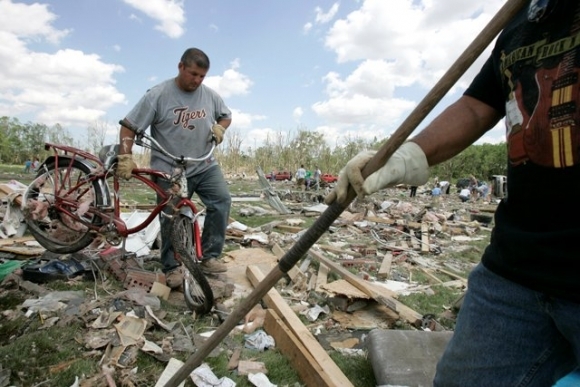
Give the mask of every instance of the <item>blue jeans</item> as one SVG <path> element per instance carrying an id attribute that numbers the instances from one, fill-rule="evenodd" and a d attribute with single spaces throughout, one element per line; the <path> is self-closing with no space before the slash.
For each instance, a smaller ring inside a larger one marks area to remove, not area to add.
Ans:
<path id="1" fill-rule="evenodd" d="M 228 223 L 231 205 L 231 197 L 225 180 L 219 166 L 214 166 L 199 174 L 191 177 L 187 178 L 189 198 L 196 193 L 206 208 L 205 220 L 201 239 L 202 243 L 203 259 L 216 258 L 220 256 L 222 252 L 225 240 L 225 234 Z M 163 271 L 167 272 L 179 266 L 179 264 L 175 259 L 170 236 L 171 230 L 171 219 L 164 216 L 160 216 L 161 233 L 162 237 L 161 255 L 161 259 L 163 266 Z M 169 185 L 167 181 L 159 179 L 156 182 L 163 188 L 167 189 Z M 165 207 L 163 211 L 169 214 L 173 213 L 170 205 Z M 157 197 L 158 203 L 161 198 Z"/>
<path id="2" fill-rule="evenodd" d="M 480 263 L 469 276 L 468 290 L 459 313 L 454 335 L 447 347 L 437 367 L 434 386 L 450 387 L 455 386 L 485 387 L 494 386 L 533 386 L 542 387 L 551 386 L 558 380 L 576 368 L 580 362 L 580 304 L 551 297 L 524 287 L 500 277 L 487 269 Z"/>

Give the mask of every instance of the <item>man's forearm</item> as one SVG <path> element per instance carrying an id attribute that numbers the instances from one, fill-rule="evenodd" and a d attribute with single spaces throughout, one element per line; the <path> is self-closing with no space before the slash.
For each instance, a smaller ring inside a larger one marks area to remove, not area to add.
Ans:
<path id="1" fill-rule="evenodd" d="M 458 154 L 478 139 L 489 130 L 495 126 L 501 116 L 497 111 L 488 105 L 471 97 L 464 96 L 448 107 L 425 128 L 410 140 L 419 145 L 425 153 L 430 166 L 436 165 L 449 159 Z"/>
<path id="2" fill-rule="evenodd" d="M 132 152 L 132 148 L 134 141 L 135 133 L 129 129 L 123 126 L 121 126 L 120 133 L 120 143 L 119 141 L 120 147 L 119 154 L 131 154 Z"/>
<path id="3" fill-rule="evenodd" d="M 224 129 L 227 129 L 230 125 L 232 121 L 231 119 L 222 118 L 217 121 L 217 124 L 221 125 Z"/>

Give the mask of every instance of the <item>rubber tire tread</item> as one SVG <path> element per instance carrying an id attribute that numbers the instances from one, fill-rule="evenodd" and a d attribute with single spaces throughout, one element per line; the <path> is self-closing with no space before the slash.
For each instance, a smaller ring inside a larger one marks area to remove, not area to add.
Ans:
<path id="1" fill-rule="evenodd" d="M 201 289 L 204 295 L 204 302 L 199 304 L 192 304 L 187 297 L 184 297 L 186 303 L 190 309 L 198 314 L 203 315 L 209 313 L 213 307 L 214 299 L 213 292 L 207 279 L 195 261 L 196 257 L 194 257 L 192 252 L 188 250 L 186 246 L 183 245 L 184 238 L 181 238 L 181 234 L 190 231 L 183 228 L 183 225 L 190 223 L 191 219 L 185 215 L 180 215 L 175 216 L 172 222 L 172 233 L 171 237 L 174 251 L 180 255 L 181 261 L 188 270 Z"/>
<path id="2" fill-rule="evenodd" d="M 67 254 L 76 252 L 82 250 L 93 242 L 97 235 L 93 232 L 89 231 L 81 238 L 74 243 L 64 245 L 56 243 L 53 239 L 46 238 L 43 232 L 41 232 L 35 221 L 24 218 L 28 227 L 28 231 L 31 233 L 38 243 L 49 251 L 59 254 Z M 91 205 L 96 206 L 102 203 L 102 193 L 97 182 L 93 181 L 92 183 L 95 194 L 95 202 Z M 88 174 L 91 172 L 87 166 L 76 160 L 73 160 L 72 168 L 80 170 L 83 173 Z M 58 159 L 59 168 L 69 167 L 70 159 Z M 49 171 L 53 171 L 55 167 L 54 163 L 45 166 Z M 39 171 L 35 179 L 47 173 L 43 171 Z M 95 217 L 92 223 L 95 224 L 101 220 L 99 217 Z M 24 196 L 23 201 L 28 200 Z"/>

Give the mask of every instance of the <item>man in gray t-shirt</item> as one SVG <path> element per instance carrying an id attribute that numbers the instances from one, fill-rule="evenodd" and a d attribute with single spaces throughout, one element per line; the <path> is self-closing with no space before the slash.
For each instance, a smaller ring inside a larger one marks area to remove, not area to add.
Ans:
<path id="1" fill-rule="evenodd" d="M 231 123 L 231 113 L 218 93 L 202 84 L 210 66 L 209 58 L 202 50 L 191 48 L 185 51 L 178 65 L 178 75 L 151 88 L 124 118 L 138 128 L 150 128 L 152 136 L 166 149 L 173 154 L 196 158 L 206 154 L 211 148 L 210 140 L 213 133 L 219 145 L 223 139 L 225 131 Z M 217 261 L 223 249 L 231 204 L 231 196 L 220 168 L 213 156 L 203 162 L 187 166 L 186 173 L 190 198 L 196 192 L 206 208 L 206 216 L 202 238 L 203 259 L 201 267 L 204 272 L 215 273 L 226 271 L 225 265 Z M 161 257 L 168 286 L 175 288 L 181 285 L 183 277 L 179 263 L 174 259 L 174 252 L 169 239 L 170 224 L 167 217 L 160 216 L 162 238 Z M 120 132 L 120 150 L 117 174 L 125 178 L 130 178 L 132 169 L 136 167 L 131 156 L 134 134 L 131 130 L 122 126 Z M 160 152 L 152 149 L 151 158 L 151 168 L 171 172 L 173 168 L 172 161 Z M 167 180 L 157 180 L 159 184 L 169 189 Z"/>

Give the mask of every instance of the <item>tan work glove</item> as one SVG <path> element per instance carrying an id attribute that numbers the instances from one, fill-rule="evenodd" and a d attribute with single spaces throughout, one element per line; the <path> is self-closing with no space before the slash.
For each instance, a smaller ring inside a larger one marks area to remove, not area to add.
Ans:
<path id="1" fill-rule="evenodd" d="M 118 157 L 118 162 L 116 171 L 116 175 L 127 180 L 131 178 L 131 174 L 133 169 L 137 168 L 137 164 L 133 161 L 132 154 L 119 154 Z"/>
<path id="2" fill-rule="evenodd" d="M 219 124 L 214 124 L 212 127 L 212 131 L 213 135 L 216 139 L 216 142 L 218 145 L 222 143 L 226 129 L 221 125 Z"/>
<path id="3" fill-rule="evenodd" d="M 360 198 L 378 191 L 381 189 L 399 184 L 406 184 L 416 186 L 425 184 L 428 179 L 428 163 L 425 155 L 421 148 L 415 143 L 410 141 L 403 144 L 391 157 L 383 167 L 366 178 L 366 181 L 362 176 L 361 171 L 372 157 L 376 154 L 376 151 L 363 151 L 351 159 L 339 174 L 337 185 L 333 191 L 325 198 L 325 203 L 330 204 L 337 200 L 343 204 L 346 200 L 349 185 L 351 185 Z"/>

